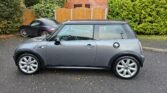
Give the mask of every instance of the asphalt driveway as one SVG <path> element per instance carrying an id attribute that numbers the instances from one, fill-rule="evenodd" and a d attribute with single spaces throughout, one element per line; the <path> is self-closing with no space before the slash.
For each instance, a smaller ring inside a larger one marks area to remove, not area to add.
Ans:
<path id="1" fill-rule="evenodd" d="M 24 39 L 18 38 L 11 38 L 13 39 L 1 40 L 0 41 L 0 93 L 167 93 L 167 54 L 145 51 L 144 52 L 146 59 L 144 66 L 137 77 L 131 80 L 123 80 L 116 77 L 109 71 L 91 70 L 60 70 L 50 69 L 42 71 L 38 74 L 34 75 L 24 75 L 18 71 L 15 65 L 12 57 L 14 52 L 14 50 L 19 43 Z"/>
<path id="2" fill-rule="evenodd" d="M 142 39 L 140 40 L 143 46 L 148 47 L 156 48 L 161 49 L 167 49 L 167 40 L 152 40 Z"/>

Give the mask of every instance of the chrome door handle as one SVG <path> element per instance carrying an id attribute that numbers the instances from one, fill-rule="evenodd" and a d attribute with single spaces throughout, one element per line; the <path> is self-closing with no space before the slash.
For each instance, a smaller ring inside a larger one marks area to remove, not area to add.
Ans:
<path id="1" fill-rule="evenodd" d="M 87 46 L 93 46 L 91 44 L 87 44 Z"/>
<path id="2" fill-rule="evenodd" d="M 87 44 L 88 47 L 95 47 L 95 46 L 91 44 Z"/>

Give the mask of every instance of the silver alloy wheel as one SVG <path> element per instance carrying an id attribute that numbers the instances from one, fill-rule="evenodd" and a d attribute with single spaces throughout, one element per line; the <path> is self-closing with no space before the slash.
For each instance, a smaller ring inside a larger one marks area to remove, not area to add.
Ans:
<path id="1" fill-rule="evenodd" d="M 26 30 L 25 29 L 21 29 L 20 32 L 21 36 L 26 37 L 28 36 Z"/>
<path id="2" fill-rule="evenodd" d="M 121 60 L 117 63 L 116 68 L 117 73 L 122 77 L 127 78 L 131 78 L 132 77 L 137 73 L 138 67 L 137 63 L 132 59 L 126 58 L 125 58 Z"/>
<path id="3" fill-rule="evenodd" d="M 25 73 L 30 74 L 35 72 L 39 69 L 38 68 L 39 65 L 37 61 L 34 57 L 30 56 L 23 56 L 19 61 L 19 66 L 20 70 L 24 72 Z"/>

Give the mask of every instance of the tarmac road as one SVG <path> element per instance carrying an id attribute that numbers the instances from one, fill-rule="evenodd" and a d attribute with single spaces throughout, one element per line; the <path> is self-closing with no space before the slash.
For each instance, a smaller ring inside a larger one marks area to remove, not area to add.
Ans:
<path id="1" fill-rule="evenodd" d="M 167 93 L 167 54 L 161 53 L 152 52 L 148 51 L 144 51 L 144 52 L 146 59 L 144 65 L 144 66 L 140 71 L 140 72 L 136 78 L 130 80 L 126 80 L 120 79 L 114 76 L 110 71 L 92 70 L 54 70 L 56 69 L 48 70 L 44 70 L 39 73 L 35 75 L 25 75 L 21 73 L 17 70 L 17 68 L 14 63 L 12 56 L 13 56 L 14 50 L 16 47 L 22 40 L 21 38 L 12 38 L 14 39 L 0 40 L 0 93 Z"/>

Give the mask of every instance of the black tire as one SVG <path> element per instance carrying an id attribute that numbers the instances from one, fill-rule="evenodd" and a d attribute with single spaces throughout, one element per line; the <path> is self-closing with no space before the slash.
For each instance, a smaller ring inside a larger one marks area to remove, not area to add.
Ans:
<path id="1" fill-rule="evenodd" d="M 28 37 L 29 36 L 27 32 L 26 28 L 21 28 L 19 31 L 21 36 L 24 37 Z"/>
<path id="2" fill-rule="evenodd" d="M 25 54 L 20 55 L 17 60 L 17 66 L 19 70 L 20 71 L 25 74 L 28 75 L 36 74 L 41 68 L 41 64 L 39 58 L 34 55 L 29 53 L 25 53 Z M 22 58 L 24 58 L 25 57 L 31 57 L 35 59 L 37 63 L 35 64 L 38 66 L 36 70 L 30 73 L 26 72 L 21 69 L 20 63 Z"/>
<path id="3" fill-rule="evenodd" d="M 137 77 L 135 76 L 139 73 L 140 69 L 140 65 L 139 62 L 135 57 L 129 56 L 121 56 L 123 57 L 119 57 L 114 63 L 112 67 L 112 69 L 115 75 L 120 78 L 125 79 L 131 79 L 135 77 Z M 119 67 L 121 63 L 122 65 L 121 61 L 124 60 L 125 61 L 126 60 L 129 59 L 133 61 L 129 61 L 132 63 L 130 64 L 134 63 L 134 69 L 135 67 L 134 73 L 132 70 L 133 74 L 131 75 L 129 75 L 129 77 L 122 76 L 121 73 L 123 74 L 125 71 L 126 74 L 124 74 L 128 76 L 127 73 L 129 74 L 128 70 L 129 71 L 128 67 L 130 66 L 127 66 L 127 68 L 123 67 L 120 67 L 120 70 Z M 121 71 L 122 69 L 122 68 L 126 70 L 126 71 L 123 70 L 123 73 Z M 119 70 L 120 72 L 118 72 Z"/>

